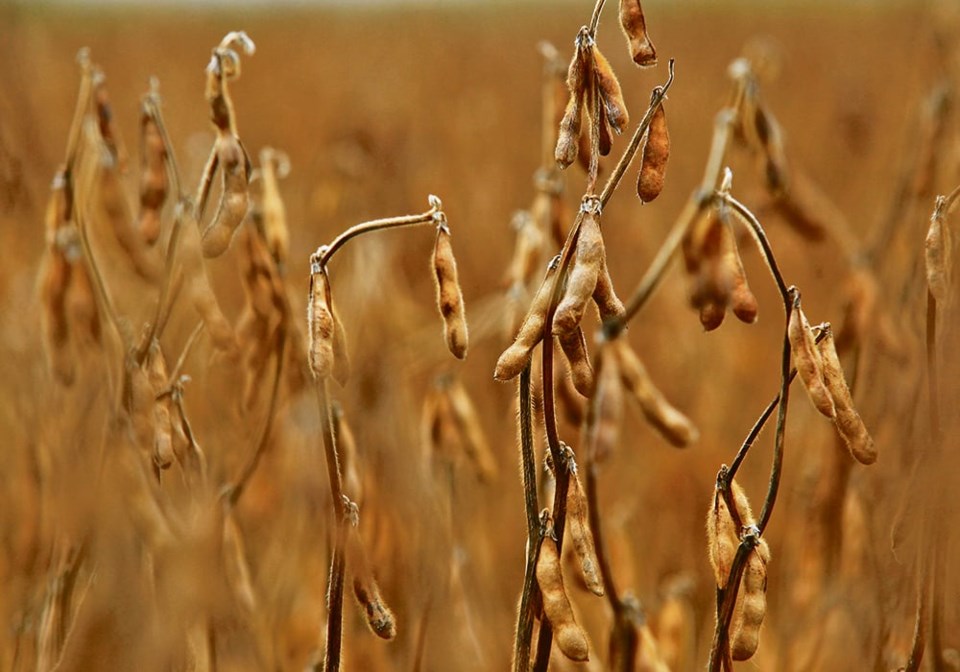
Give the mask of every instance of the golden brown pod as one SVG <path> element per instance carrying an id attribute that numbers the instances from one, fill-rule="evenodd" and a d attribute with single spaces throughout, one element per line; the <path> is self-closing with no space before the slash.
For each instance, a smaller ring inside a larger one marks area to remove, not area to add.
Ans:
<path id="1" fill-rule="evenodd" d="M 140 200 L 139 229 L 143 240 L 149 245 L 153 245 L 159 237 L 161 228 L 160 213 L 168 194 L 169 182 L 167 171 L 167 151 L 158 125 L 145 105 L 141 112 L 140 165 L 140 179 L 139 196 Z"/>
<path id="2" fill-rule="evenodd" d="M 572 382 L 577 392 L 587 398 L 592 393 L 594 381 L 593 370 L 587 353 L 585 337 L 582 329 L 578 326 L 575 330 L 557 337 L 561 348 L 568 361 Z"/>
<path id="3" fill-rule="evenodd" d="M 281 268 L 286 265 L 289 255 L 289 233 L 287 225 L 285 204 L 280 194 L 278 178 L 286 175 L 289 170 L 289 161 L 286 154 L 265 146 L 260 152 L 260 172 L 262 183 L 261 210 L 262 210 L 264 235 L 270 253 Z"/>
<path id="4" fill-rule="evenodd" d="M 202 239 L 203 253 L 206 258 L 220 257 L 228 248 L 234 233 L 246 215 L 249 203 L 248 186 L 250 167 L 249 159 L 239 139 L 231 133 L 221 132 L 217 137 L 215 148 L 222 181 L 222 191 L 217 211 L 213 219 L 203 232 Z"/>
<path id="5" fill-rule="evenodd" d="M 605 322 L 612 319 L 617 319 L 623 316 L 625 312 L 625 306 L 616 294 L 606 261 L 605 254 L 598 275 L 597 282 L 592 295 L 593 300 L 597 307 L 601 322 Z"/>
<path id="6" fill-rule="evenodd" d="M 693 423 L 682 413 L 671 405 L 654 384 L 641 360 L 630 346 L 621 337 L 611 345 L 614 351 L 619 367 L 619 373 L 622 384 L 638 403 L 646 419 L 669 443 L 679 448 L 685 447 L 699 439 L 699 432 Z"/>
<path id="7" fill-rule="evenodd" d="M 547 225 L 540 226 L 531 212 L 521 210 L 514 214 L 511 226 L 516 235 L 513 255 L 506 274 L 505 284 L 508 288 L 517 284 L 525 285 L 532 280 L 535 273 L 540 264 L 545 243 L 542 231 L 547 229 Z M 549 194 L 540 193 L 535 202 L 535 207 L 540 207 L 543 211 L 541 218 L 545 219 L 549 216 L 550 198 Z"/>
<path id="8" fill-rule="evenodd" d="M 128 155 L 117 125 L 110 101 L 108 92 L 105 84 L 106 78 L 102 71 L 95 69 L 93 77 L 94 85 L 94 102 L 99 131 L 108 150 L 113 164 L 121 174 L 126 173 L 129 159 Z"/>
<path id="9" fill-rule="evenodd" d="M 550 533 L 542 539 L 535 572 L 542 599 L 544 614 L 552 626 L 557 647 L 565 656 L 575 661 L 585 661 L 589 659 L 589 645 L 584 632 L 577 623 L 565 590 L 562 576 L 560 559 L 556 543 Z"/>
<path id="10" fill-rule="evenodd" d="M 856 409 L 841 366 L 835 345 L 832 331 L 828 325 L 826 329 L 826 335 L 816 346 L 821 357 L 824 383 L 833 401 L 835 408 L 835 423 L 838 430 L 852 456 L 860 463 L 866 465 L 874 463 L 877 458 L 877 450 L 874 442 Z"/>
<path id="11" fill-rule="evenodd" d="M 594 293 L 605 254 L 598 215 L 588 209 L 584 213 L 576 245 L 576 255 L 569 272 L 563 297 L 557 307 L 553 322 L 553 334 L 563 335 L 574 331 L 581 322 L 587 303 Z"/>
<path id="12" fill-rule="evenodd" d="M 348 565 L 353 575 L 352 582 L 353 594 L 372 632 L 382 639 L 391 640 L 396 636 L 396 618 L 381 596 L 378 585 L 371 570 L 363 544 L 356 527 L 348 523 L 347 540 Z"/>
<path id="13" fill-rule="evenodd" d="M 308 362 L 315 380 L 319 382 L 330 376 L 333 370 L 334 362 L 333 344 L 335 332 L 335 324 L 330 305 L 330 295 L 329 280 L 325 269 L 315 264 L 311 271 L 308 299 Z"/>
<path id="14" fill-rule="evenodd" d="M 750 553 L 741 580 L 729 630 L 731 651 L 734 660 L 745 660 L 750 658 L 756 650 L 759 640 L 759 631 L 766 611 L 766 566 L 770 559 L 769 548 L 762 537 Z M 742 528 L 755 527 L 756 523 L 745 494 L 734 480 L 730 485 L 730 496 L 735 510 L 731 512 L 720 489 L 716 489 L 707 519 L 708 553 L 718 589 L 727 587 L 734 558 L 740 543 L 740 535 Z"/>
<path id="15" fill-rule="evenodd" d="M 650 122 L 646 142 L 643 149 L 637 185 L 637 193 L 643 203 L 647 203 L 657 198 L 663 189 L 666 168 L 670 153 L 670 138 L 662 102 L 656 108 Z"/>
<path id="16" fill-rule="evenodd" d="M 468 342 L 468 332 L 463 299 L 458 277 L 457 266 L 450 240 L 450 232 L 445 222 L 441 222 L 437 228 L 436 241 L 432 258 L 438 308 L 443 319 L 445 339 L 450 352 L 459 359 L 463 359 L 467 356 Z"/>
<path id="17" fill-rule="evenodd" d="M 497 471 L 497 465 L 488 441 L 479 415 L 465 387 L 459 379 L 452 379 L 446 387 L 446 393 L 450 403 L 450 409 L 460 434 L 464 448 L 468 457 L 473 464 L 481 480 L 488 481 L 496 477 Z"/>
<path id="18" fill-rule="evenodd" d="M 577 158 L 581 135 L 583 110 L 585 102 L 588 83 L 588 76 L 592 69 L 588 51 L 582 33 L 577 38 L 575 51 L 568 68 L 567 85 L 569 92 L 569 98 L 559 128 L 557 143 L 555 150 L 555 160 L 560 169 L 565 169 Z"/>
<path id="19" fill-rule="evenodd" d="M 682 242 L 682 250 L 688 275 L 691 279 L 690 292 L 690 304 L 700 312 L 700 320 L 707 331 L 717 328 L 723 321 L 726 309 L 729 303 L 733 280 L 730 267 L 723 263 L 723 252 L 725 244 L 725 237 L 730 233 L 715 209 L 710 209 L 685 235 Z"/>
<path id="20" fill-rule="evenodd" d="M 788 334 L 795 366 L 811 401 L 820 413 L 832 419 L 836 414 L 834 401 L 824 382 L 822 357 L 818 349 L 809 323 L 800 305 L 798 296 L 791 311 L 788 327 Z"/>
<path id="21" fill-rule="evenodd" d="M 236 353 L 238 346 L 233 329 L 220 308 L 208 277 L 202 250 L 201 236 L 196 221 L 187 208 L 178 215 L 184 218 L 180 228 L 180 257 L 182 261 L 185 282 L 186 298 L 202 318 L 207 332 L 210 336 L 216 348 L 228 354 Z"/>
<path id="22" fill-rule="evenodd" d="M 953 243 L 951 230 L 946 219 L 946 199 L 940 195 L 937 200 L 925 241 L 925 265 L 929 291 L 932 296 L 941 304 L 946 302 L 952 280 Z"/>
<path id="23" fill-rule="evenodd" d="M 627 39 L 632 59 L 639 67 L 651 67 L 657 64 L 656 50 L 647 33 L 643 11 L 639 0 L 620 0 L 619 7 L 620 25 Z"/>
<path id="24" fill-rule="evenodd" d="M 610 64 L 594 42 L 591 46 L 593 69 L 603 108 L 611 129 L 619 135 L 629 126 L 629 117 L 620 84 Z"/>
<path id="25" fill-rule="evenodd" d="M 556 271 L 556 267 L 552 262 L 539 288 L 531 303 L 520 329 L 513 342 L 500 356 L 496 365 L 494 379 L 503 382 L 518 376 L 529 361 L 532 350 L 542 340 L 547 310 L 550 302 L 553 283 Z"/>
<path id="26" fill-rule="evenodd" d="M 334 379 L 342 387 L 346 386 L 350 376 L 351 367 L 346 339 L 345 331 L 336 308 L 331 304 L 331 312 L 333 319 L 334 326 L 333 345 L 333 360 L 332 375 Z"/>
<path id="27" fill-rule="evenodd" d="M 734 234 L 731 226 L 725 224 L 722 246 L 722 254 L 719 262 L 725 266 L 724 275 L 730 278 L 730 306 L 738 319 L 750 325 L 756 321 L 758 314 L 758 303 L 749 286 Z"/>
<path id="28" fill-rule="evenodd" d="M 587 588 L 594 594 L 598 596 L 604 596 L 604 588 L 591 530 L 588 519 L 587 504 L 587 499 L 574 464 L 569 477 L 567 506 L 569 531 Z"/>
<path id="29" fill-rule="evenodd" d="M 623 414 L 623 392 L 620 382 L 619 362 L 613 350 L 615 344 L 603 344 L 598 355 L 598 370 L 596 374 L 596 384 L 588 402 L 586 422 L 584 426 L 584 444 L 590 460 L 598 463 L 604 461 L 618 446 Z"/>

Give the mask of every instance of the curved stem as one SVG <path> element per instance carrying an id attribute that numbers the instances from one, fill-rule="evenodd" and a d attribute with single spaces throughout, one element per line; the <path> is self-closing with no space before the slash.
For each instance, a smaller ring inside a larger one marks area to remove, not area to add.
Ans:
<path id="1" fill-rule="evenodd" d="M 784 304 L 788 305 L 790 301 L 788 289 L 780 271 L 771 246 L 763 228 L 757 219 L 747 207 L 728 193 L 724 193 L 718 196 L 722 203 L 731 207 L 736 216 L 749 230 L 760 249 L 765 262 L 777 286 Z"/>
<path id="2" fill-rule="evenodd" d="M 741 541 L 731 566 L 730 573 L 725 587 L 718 591 L 718 605 L 717 620 L 708 665 L 709 672 L 719 672 L 722 661 L 726 659 L 728 652 L 728 636 L 729 624 L 732 617 L 743 572 L 746 567 L 748 557 L 758 542 L 759 536 L 752 534 L 746 534 Z"/>
<path id="3" fill-rule="evenodd" d="M 591 36 L 595 37 L 601 14 L 605 4 L 605 0 L 597 0 L 591 18 L 589 26 L 589 31 Z"/>
<path id="4" fill-rule="evenodd" d="M 336 251 L 351 239 L 362 234 L 385 229 L 410 226 L 433 222 L 435 214 L 442 211 L 437 207 L 433 207 L 429 211 L 419 214 L 373 220 L 358 224 L 341 233 L 329 245 L 320 247 L 311 258 L 312 262 L 314 258 L 321 267 L 325 267 Z"/>

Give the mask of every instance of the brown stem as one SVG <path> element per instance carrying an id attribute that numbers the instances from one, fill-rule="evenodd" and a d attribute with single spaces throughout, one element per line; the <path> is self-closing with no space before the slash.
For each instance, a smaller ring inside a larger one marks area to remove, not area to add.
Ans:
<path id="1" fill-rule="evenodd" d="M 603 8 L 606 0 L 597 0 L 594 8 L 592 14 L 589 26 L 590 35 L 595 38 L 598 25 Z"/>
<path id="2" fill-rule="evenodd" d="M 320 267 L 325 267 L 336 251 L 351 239 L 362 234 L 385 229 L 417 225 L 435 221 L 434 215 L 442 212 L 442 205 L 437 197 L 431 197 L 433 207 L 428 211 L 420 214 L 381 219 L 364 222 L 356 225 L 341 233 L 328 245 L 319 247 L 311 257 L 311 263 L 319 263 Z"/>
<path id="3" fill-rule="evenodd" d="M 536 476 L 536 460 L 534 448 L 532 410 L 530 390 L 531 374 L 529 362 L 521 373 L 519 385 L 520 407 L 520 416 L 521 470 L 523 481 L 528 532 L 526 547 L 526 559 L 524 580 L 519 609 L 515 642 L 513 672 L 526 672 L 529 666 L 531 640 L 535 618 L 534 609 L 539 588 L 535 579 L 536 561 L 541 539 L 541 528 L 538 517 L 537 483 Z"/>

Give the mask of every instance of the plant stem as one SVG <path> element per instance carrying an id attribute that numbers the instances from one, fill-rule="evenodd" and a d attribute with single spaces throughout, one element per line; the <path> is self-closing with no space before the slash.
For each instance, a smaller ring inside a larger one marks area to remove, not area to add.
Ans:
<path id="1" fill-rule="evenodd" d="M 342 629 L 343 593 L 345 570 L 346 513 L 342 488 L 342 479 L 332 418 L 326 378 L 317 380 L 315 386 L 321 420 L 325 455 L 336 528 L 335 543 L 328 582 L 327 601 L 327 622 L 325 652 L 322 670 L 326 672 L 337 672 L 340 668 Z"/>
<path id="2" fill-rule="evenodd" d="M 595 38 L 598 25 L 603 8 L 606 0 L 597 0 L 590 20 L 589 29 L 590 35 Z"/>
<path id="3" fill-rule="evenodd" d="M 540 526 L 538 516 L 537 483 L 536 478 L 536 462 L 533 439 L 533 426 L 530 387 L 531 381 L 531 366 L 529 362 L 521 373 L 519 385 L 520 409 L 519 419 L 520 425 L 521 465 L 528 533 L 526 545 L 526 561 L 523 587 L 521 595 L 514 650 L 513 672 L 526 672 L 529 665 L 531 640 L 534 622 L 534 605 L 538 591 L 538 586 L 535 579 L 535 569 L 540 539 Z"/>
<path id="4" fill-rule="evenodd" d="M 728 630 L 730 621 L 732 617 L 743 572 L 746 567 L 748 556 L 755 548 L 759 540 L 759 535 L 752 533 L 748 533 L 743 535 L 732 564 L 729 576 L 725 587 L 718 591 L 718 605 L 717 620 L 708 665 L 709 672 L 719 672 L 722 660 L 728 655 Z"/>
<path id="5" fill-rule="evenodd" d="M 426 212 L 419 214 L 372 220 L 355 225 L 338 235 L 333 242 L 326 246 L 320 246 L 311 258 L 311 262 L 316 261 L 321 267 L 325 267 L 336 251 L 351 239 L 362 234 L 385 229 L 410 226 L 433 222 L 435 213 L 442 212 L 441 206 L 437 205 Z"/>

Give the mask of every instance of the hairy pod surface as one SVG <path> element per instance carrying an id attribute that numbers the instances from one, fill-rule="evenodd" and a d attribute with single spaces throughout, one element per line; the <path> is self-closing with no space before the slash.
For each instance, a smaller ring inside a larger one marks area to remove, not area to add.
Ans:
<path id="1" fill-rule="evenodd" d="M 347 537 L 348 564 L 353 574 L 352 585 L 354 597 L 371 631 L 380 638 L 391 641 L 396 635 L 396 620 L 393 613 L 380 594 L 379 588 L 369 564 L 363 544 L 356 527 L 348 524 Z"/>
<path id="2" fill-rule="evenodd" d="M 682 413 L 669 403 L 652 381 L 642 361 L 632 348 L 623 339 L 619 339 L 612 344 L 619 367 L 619 375 L 623 386 L 638 403 L 645 418 L 669 443 L 678 448 L 685 447 L 699 440 L 699 433 L 695 425 Z"/>
<path id="3" fill-rule="evenodd" d="M 542 340 L 546 317 L 551 297 L 552 287 L 552 281 L 557 269 L 552 267 L 548 269 L 540 286 L 531 303 L 520 329 L 513 342 L 500 356 L 496 365 L 494 379 L 503 382 L 518 376 L 530 359 L 532 349 Z"/>
<path id="4" fill-rule="evenodd" d="M 597 87 L 601 96 L 601 103 L 611 129 L 619 135 L 629 126 L 629 117 L 623 95 L 621 86 L 610 64 L 595 43 L 591 47 L 594 74 L 596 78 Z"/>
<path id="5" fill-rule="evenodd" d="M 437 227 L 436 240 L 432 259 L 438 309 L 443 319 L 445 340 L 451 353 L 460 360 L 466 358 L 468 347 L 468 332 L 463 298 L 458 278 L 457 266 L 450 240 L 450 231 L 444 223 Z"/>
<path id="6" fill-rule="evenodd" d="M 648 203 L 657 198 L 663 189 L 667 164 L 670 153 L 670 138 L 663 103 L 657 106 L 650 123 L 646 142 L 642 152 L 641 165 L 637 185 L 637 193 L 643 203 Z"/>
<path id="7" fill-rule="evenodd" d="M 575 661 L 585 661 L 589 659 L 589 646 L 585 634 L 576 621 L 565 590 L 561 570 L 561 564 L 556 542 L 548 534 L 542 540 L 535 570 L 537 581 L 540 588 L 544 612 L 554 631 L 554 639 L 559 650 L 567 657 Z"/>
<path id="8" fill-rule="evenodd" d="M 587 588 L 594 594 L 598 596 L 604 596 L 604 588 L 601 576 L 592 533 L 588 522 L 587 499 L 578 475 L 575 469 L 570 475 L 568 486 L 568 511 L 569 531 Z"/>
<path id="9" fill-rule="evenodd" d="M 835 408 L 835 424 L 851 455 L 860 463 L 866 465 L 873 464 L 877 458 L 877 450 L 874 442 L 856 409 L 839 360 L 832 331 L 828 329 L 827 335 L 816 345 L 821 357 L 824 383 L 833 401 Z"/>
<path id="10" fill-rule="evenodd" d="M 307 317 L 309 338 L 308 345 L 308 362 L 315 380 L 322 381 L 332 374 L 334 363 L 333 343 L 335 332 L 335 325 L 331 307 L 329 281 L 325 268 L 311 273 L 308 300 L 308 313 Z"/>
<path id="11" fill-rule="evenodd" d="M 945 303 L 948 297 L 952 279 L 952 234 L 946 219 L 946 213 L 941 211 L 945 207 L 942 200 L 938 199 L 937 207 L 931 219 L 930 227 L 926 236 L 924 249 L 926 274 L 930 293 L 940 304 Z"/>
<path id="12" fill-rule="evenodd" d="M 802 309 L 797 302 L 791 312 L 788 327 L 788 335 L 796 368 L 811 401 L 820 413 L 829 418 L 833 419 L 836 413 L 834 401 L 824 381 L 823 361 L 815 342 L 811 327 Z"/>
<path id="13" fill-rule="evenodd" d="M 592 393 L 594 382 L 594 375 L 587 351 L 585 336 L 579 325 L 574 331 L 557 337 L 562 351 L 566 357 L 570 368 L 571 380 L 577 392 L 587 398 Z"/>
<path id="14" fill-rule="evenodd" d="M 619 16 L 621 28 L 627 40 L 633 62 L 640 67 L 651 67 L 657 65 L 657 57 L 655 48 L 649 37 L 646 29 L 645 20 L 640 0 L 620 0 L 619 7 Z"/>
<path id="15" fill-rule="evenodd" d="M 569 273 L 563 297 L 557 307 L 553 323 L 553 334 L 562 335 L 575 331 L 582 319 L 588 301 L 592 296 L 596 287 L 605 254 L 598 216 L 591 212 L 586 212 L 583 217 L 576 247 L 576 255 Z"/>

